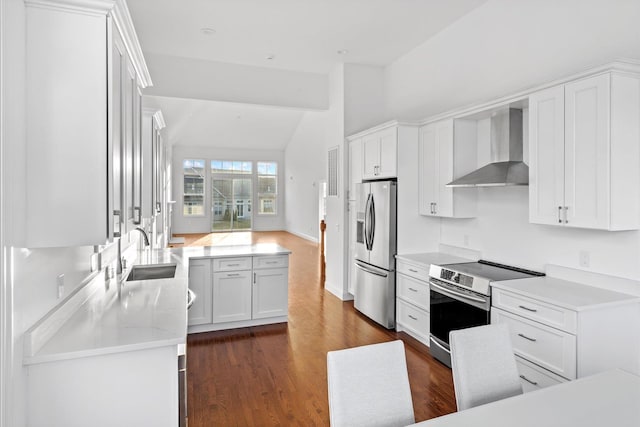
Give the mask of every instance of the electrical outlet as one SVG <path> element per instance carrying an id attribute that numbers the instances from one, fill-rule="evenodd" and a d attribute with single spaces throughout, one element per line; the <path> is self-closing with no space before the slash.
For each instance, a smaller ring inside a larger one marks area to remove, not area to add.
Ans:
<path id="1" fill-rule="evenodd" d="M 585 251 L 584 250 L 579 252 L 579 265 L 586 268 L 590 267 L 590 253 L 587 251 Z"/>
<path id="2" fill-rule="evenodd" d="M 60 299 L 64 294 L 64 274 L 59 274 L 56 279 L 57 287 L 57 298 Z"/>

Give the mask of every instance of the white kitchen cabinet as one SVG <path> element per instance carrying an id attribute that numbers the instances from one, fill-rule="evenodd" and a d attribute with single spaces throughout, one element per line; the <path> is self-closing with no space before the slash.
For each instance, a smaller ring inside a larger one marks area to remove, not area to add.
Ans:
<path id="1" fill-rule="evenodd" d="M 189 288 L 195 293 L 196 298 L 192 305 L 188 311 L 188 325 L 194 325 L 208 324 L 212 323 L 212 287 L 213 283 L 212 278 L 212 259 L 191 259 L 189 262 Z"/>
<path id="2" fill-rule="evenodd" d="M 420 128 L 419 153 L 419 211 L 421 215 L 443 217 L 472 217 L 476 215 L 476 207 L 477 195 L 475 189 L 467 188 L 450 188 L 445 186 L 451 181 L 476 169 L 476 123 L 471 120 L 460 120 L 449 119 L 428 124 Z"/>
<path id="3" fill-rule="evenodd" d="M 276 268 L 272 269 L 254 269 L 254 278 L 252 298 L 252 319 L 259 319 L 280 316 L 286 316 L 288 313 L 288 268 Z"/>
<path id="4" fill-rule="evenodd" d="M 288 254 L 260 255 L 255 254 L 232 257 L 216 257 L 196 259 L 190 261 L 189 286 L 196 294 L 197 298 L 189 311 L 189 333 L 228 329 L 274 323 L 286 322 L 288 314 Z M 195 306 L 201 304 L 207 307 Z"/>
<path id="5" fill-rule="evenodd" d="M 637 214 L 640 204 L 638 185 L 640 174 L 640 80 L 637 76 L 610 72 L 560 85 L 532 94 L 529 99 L 530 199 L 530 223 L 610 230 L 629 230 L 638 228 L 640 219 Z"/>
<path id="6" fill-rule="evenodd" d="M 242 271 L 235 271 L 217 272 L 213 273 L 212 316 L 212 323 L 220 323 L 245 320 L 251 319 L 252 315 L 251 292 L 252 294 L 252 281 L 251 270 L 246 270 Z"/>
<path id="7" fill-rule="evenodd" d="M 362 156 L 363 160 L 362 173 L 363 179 L 373 179 L 392 178 L 397 176 L 397 158 L 398 136 L 397 126 L 393 126 L 388 128 L 377 131 L 367 135 L 362 138 Z"/>
<path id="8" fill-rule="evenodd" d="M 524 389 L 527 391 L 594 374 L 610 369 L 619 368 L 638 374 L 640 370 L 640 338 L 636 327 L 640 322 L 640 298 L 589 286 L 548 277 L 497 282 L 492 288 L 491 323 L 503 323 L 508 325 Z"/>
<path id="9" fill-rule="evenodd" d="M 131 217 L 126 190 L 130 163 L 122 146 L 128 140 L 119 140 L 128 128 L 127 138 L 133 135 L 135 126 L 133 115 L 131 81 L 118 70 L 135 70 L 135 84 L 145 88 L 151 81 L 133 28 L 124 2 L 72 2 L 51 0 L 44 5 L 40 2 L 26 1 L 27 41 L 26 54 L 27 143 L 26 204 L 25 247 L 54 247 L 104 244 L 126 230 L 126 220 Z"/>

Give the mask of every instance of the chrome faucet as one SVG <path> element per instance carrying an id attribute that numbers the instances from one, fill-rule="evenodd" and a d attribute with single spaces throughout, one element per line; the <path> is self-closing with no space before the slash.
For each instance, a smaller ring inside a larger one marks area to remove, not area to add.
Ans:
<path id="1" fill-rule="evenodd" d="M 140 231 L 143 237 L 145 246 L 150 246 L 150 242 L 148 236 L 146 232 L 143 228 L 139 227 L 136 227 L 135 230 Z"/>

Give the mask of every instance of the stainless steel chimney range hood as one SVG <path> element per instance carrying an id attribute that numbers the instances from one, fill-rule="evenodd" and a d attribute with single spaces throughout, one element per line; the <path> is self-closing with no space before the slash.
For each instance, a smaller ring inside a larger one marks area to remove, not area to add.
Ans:
<path id="1" fill-rule="evenodd" d="M 529 168 L 523 161 L 523 138 L 522 109 L 507 108 L 496 112 L 491 118 L 491 158 L 492 162 L 474 171 L 447 184 L 446 187 L 481 187 L 500 186 L 529 185 Z"/>

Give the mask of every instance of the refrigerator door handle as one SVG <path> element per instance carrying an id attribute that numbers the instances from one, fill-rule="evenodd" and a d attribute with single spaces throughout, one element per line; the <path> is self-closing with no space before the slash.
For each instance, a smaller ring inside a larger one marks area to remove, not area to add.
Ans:
<path id="1" fill-rule="evenodd" d="M 375 202 L 373 194 L 371 194 L 370 211 L 371 224 L 370 227 L 370 250 L 373 249 L 374 242 L 375 236 L 375 224 L 376 220 L 375 216 Z"/>
<path id="2" fill-rule="evenodd" d="M 361 270 L 384 278 L 388 277 L 388 274 L 375 271 L 365 267 L 362 265 L 358 263 L 355 263 L 355 266 Z"/>
<path id="3" fill-rule="evenodd" d="M 368 194 L 365 209 L 365 228 L 364 232 L 365 244 L 367 250 L 371 250 L 372 246 L 372 243 L 370 239 L 371 218 L 370 213 L 371 212 L 370 207 L 372 196 L 371 194 Z"/>

